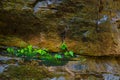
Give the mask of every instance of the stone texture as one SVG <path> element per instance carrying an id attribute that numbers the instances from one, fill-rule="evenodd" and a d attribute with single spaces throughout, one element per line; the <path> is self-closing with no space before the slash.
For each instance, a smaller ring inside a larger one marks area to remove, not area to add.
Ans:
<path id="1" fill-rule="evenodd" d="M 117 38 L 115 37 L 119 34 L 118 32 L 115 36 L 113 30 L 110 28 L 115 25 L 111 24 L 110 25 L 110 20 L 103 20 L 101 24 L 99 24 L 99 27 L 100 31 L 96 32 L 95 28 L 96 24 L 95 17 L 97 16 L 92 13 L 89 13 L 89 10 L 86 11 L 87 7 L 95 7 L 95 5 L 91 6 L 90 2 L 92 2 L 91 0 L 88 4 L 86 0 L 86 2 L 81 0 L 82 1 L 77 0 L 68 2 L 65 0 L 64 3 L 55 3 L 60 5 L 58 5 L 50 4 L 46 6 L 46 9 L 40 9 L 36 12 L 34 12 L 35 10 L 34 9 L 37 4 L 37 0 L 3 0 L 1 1 L 0 2 L 1 6 L 0 7 L 0 45 L 15 46 L 19 47 L 21 46 L 23 47 L 29 44 L 31 44 L 38 47 L 44 48 L 48 48 L 50 51 L 57 52 L 59 51 L 59 47 L 63 40 L 64 41 L 65 41 L 68 46 L 69 49 L 74 51 L 75 53 L 80 54 L 82 50 L 83 55 L 92 55 L 96 56 L 113 55 L 119 55 L 119 51 L 120 49 L 117 48 L 119 44 L 118 43 L 118 36 Z M 102 20 L 104 17 L 103 11 L 101 18 L 98 20 Z M 116 28 L 115 32 L 120 30 Z M 117 23 L 115 22 L 115 24 L 119 24 Z"/>

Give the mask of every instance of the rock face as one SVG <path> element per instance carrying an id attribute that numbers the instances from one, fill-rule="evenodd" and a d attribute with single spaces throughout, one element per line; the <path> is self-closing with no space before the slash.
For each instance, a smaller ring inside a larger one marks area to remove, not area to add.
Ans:
<path id="1" fill-rule="evenodd" d="M 38 1 L 37 5 L 36 3 L 33 9 L 35 14 L 37 12 L 40 10 L 49 10 L 48 7 L 52 5 L 57 5 L 63 1 L 61 0 L 47 0 L 43 1 Z"/>
<path id="2" fill-rule="evenodd" d="M 70 0 L 72 1 L 66 0 L 41 0 L 43 1 L 35 0 L 3 0 L 1 1 L 0 2 L 0 45 L 14 46 L 23 47 L 31 43 L 34 47 L 35 46 L 43 48 L 47 48 L 52 51 L 55 52 L 59 51 L 59 47 L 62 42 L 65 41 L 68 46 L 68 48 L 78 54 L 83 53 L 85 54 L 83 55 L 92 55 L 97 56 L 110 55 L 110 54 L 114 55 L 119 55 L 118 46 L 119 46 L 118 42 L 120 42 L 117 35 L 119 34 L 119 19 L 117 22 L 111 23 L 111 17 L 107 12 L 105 15 L 105 11 L 101 12 L 101 16 L 98 18 L 96 13 L 94 13 L 96 10 L 95 6 L 96 6 L 94 1 L 90 0 L 91 1 L 83 0 Z M 118 28 L 116 28 L 114 33 L 112 28 L 113 27 L 117 25 Z M 100 31 L 96 31 L 96 23 L 98 23 L 98 30 Z M 116 15 L 116 13 L 114 13 L 114 18 Z M 95 4 L 93 5 L 90 4 Z"/>

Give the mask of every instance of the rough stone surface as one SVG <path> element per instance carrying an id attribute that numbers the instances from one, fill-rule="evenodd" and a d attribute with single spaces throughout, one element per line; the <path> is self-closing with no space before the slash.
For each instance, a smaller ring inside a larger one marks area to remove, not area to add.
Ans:
<path id="1" fill-rule="evenodd" d="M 100 31 L 96 33 L 95 26 L 95 21 L 94 21 L 96 16 L 90 13 L 88 9 L 86 13 L 86 7 L 91 7 L 90 5 L 91 0 L 90 0 L 89 5 L 87 0 L 86 2 L 78 0 L 68 2 L 65 0 L 64 2 L 60 3 L 51 4 L 47 5 L 45 9 L 38 9 L 37 13 L 36 11 L 35 13 L 35 7 L 37 6 L 38 2 L 37 0 L 3 0 L 1 1 L 0 2 L 0 45 L 14 46 L 23 47 L 29 44 L 43 48 L 47 48 L 52 51 L 55 52 L 59 51 L 59 47 L 63 40 L 64 41 L 65 41 L 68 46 L 68 49 L 73 50 L 75 53 L 80 54 L 81 52 L 85 55 L 103 56 L 106 55 L 119 55 L 120 49 L 118 48 L 119 44 L 118 43 L 120 38 L 118 36 L 119 33 L 119 25 L 113 25 L 110 24 L 110 20 L 105 20 L 108 18 L 105 18 L 103 13 L 106 13 L 104 12 L 102 13 L 102 17 L 100 18 L 99 23 L 102 23 L 99 25 Z M 110 28 L 115 26 L 117 26 L 118 28 L 113 28 L 115 29 L 115 33 L 111 31 L 113 31 L 114 30 Z M 92 5 L 93 7 L 96 5 Z M 117 22 L 113 23 L 116 24 L 116 23 Z"/>

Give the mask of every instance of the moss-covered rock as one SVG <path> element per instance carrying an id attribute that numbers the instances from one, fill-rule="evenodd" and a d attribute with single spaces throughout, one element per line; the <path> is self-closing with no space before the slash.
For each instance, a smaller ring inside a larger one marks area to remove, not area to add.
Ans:
<path id="1" fill-rule="evenodd" d="M 14 80 L 18 79 L 23 80 L 29 79 L 30 80 L 35 79 L 36 80 L 40 80 L 44 78 L 49 78 L 53 77 L 53 73 L 49 72 L 45 67 L 36 66 L 32 65 L 22 65 L 20 66 L 10 66 L 6 71 L 1 74 L 0 75 L 0 79 L 8 80 L 6 79 Z"/>
<path id="2" fill-rule="evenodd" d="M 2 45 L 13 46 L 20 47 L 24 47 L 28 45 L 26 42 L 21 39 L 14 36 L 6 36 L 0 35 L 0 44 Z"/>

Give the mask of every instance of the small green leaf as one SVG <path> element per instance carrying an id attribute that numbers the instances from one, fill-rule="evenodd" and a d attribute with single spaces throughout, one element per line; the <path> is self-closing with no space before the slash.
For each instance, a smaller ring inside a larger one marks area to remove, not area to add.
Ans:
<path id="1" fill-rule="evenodd" d="M 20 53 L 24 53 L 24 49 L 22 49 L 21 48 Z"/>
<path id="2" fill-rule="evenodd" d="M 24 48 L 24 51 L 28 51 L 28 48 Z"/>
<path id="3" fill-rule="evenodd" d="M 14 49 L 12 48 L 7 48 L 7 52 L 10 53 L 14 53 Z"/>
<path id="4" fill-rule="evenodd" d="M 11 49 L 9 48 L 7 48 L 7 52 L 10 53 L 11 53 Z"/>
<path id="5" fill-rule="evenodd" d="M 69 53 L 67 51 L 63 54 L 66 56 L 68 56 Z"/>
<path id="6" fill-rule="evenodd" d="M 57 59 L 61 59 L 63 57 L 59 54 L 55 54 L 55 56 L 53 56 Z"/>
<path id="7" fill-rule="evenodd" d="M 67 45 L 64 43 L 62 43 L 60 47 L 60 49 L 65 50 L 67 49 Z"/>
<path id="8" fill-rule="evenodd" d="M 20 50 L 17 50 L 18 53 L 20 53 Z"/>
<path id="9" fill-rule="evenodd" d="M 74 52 L 73 51 L 69 51 L 69 55 L 73 57 L 74 56 Z"/>
<path id="10" fill-rule="evenodd" d="M 33 48 L 32 45 L 29 45 L 28 47 L 28 51 L 31 53 Z"/>
<path id="11" fill-rule="evenodd" d="M 32 45 L 29 45 L 28 48 L 29 49 L 31 50 L 32 49 Z"/>
<path id="12" fill-rule="evenodd" d="M 40 49 L 35 52 L 40 53 L 38 54 L 43 55 L 47 54 L 47 52 L 41 49 Z"/>
<path id="13" fill-rule="evenodd" d="M 41 54 L 42 52 L 42 50 L 40 49 L 38 50 L 36 50 L 36 52 Z"/>

